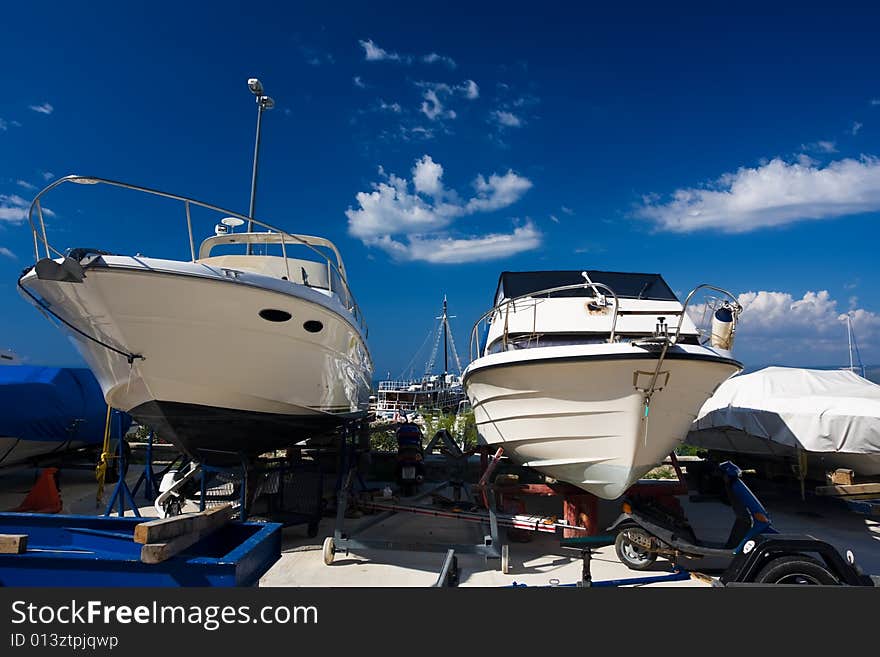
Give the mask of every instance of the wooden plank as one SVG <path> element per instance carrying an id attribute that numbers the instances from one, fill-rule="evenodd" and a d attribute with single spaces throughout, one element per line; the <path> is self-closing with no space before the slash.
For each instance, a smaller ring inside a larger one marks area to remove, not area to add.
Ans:
<path id="1" fill-rule="evenodd" d="M 150 564 L 160 563 L 180 553 L 223 526 L 230 520 L 232 513 L 231 503 L 211 510 L 211 515 L 201 515 L 209 513 L 207 511 L 197 515 L 201 517 L 201 524 L 196 530 L 177 536 L 167 541 L 161 542 L 153 542 L 144 544 L 141 550 L 141 561 Z"/>
<path id="2" fill-rule="evenodd" d="M 188 514 L 150 521 L 136 525 L 134 531 L 134 542 L 142 544 L 157 543 L 202 530 L 203 528 L 212 526 L 216 523 L 223 524 L 231 518 L 232 512 L 232 504 L 228 503 L 193 514 Z"/>
<path id="3" fill-rule="evenodd" d="M 868 483 L 849 485 L 832 485 L 816 487 L 815 491 L 817 495 L 834 496 L 861 495 L 869 494 L 880 495 L 880 482 L 873 483 Z"/>
<path id="4" fill-rule="evenodd" d="M 851 469 L 837 469 L 830 474 L 830 484 L 835 485 L 843 485 L 847 486 L 854 485 L 854 471 Z"/>
<path id="5" fill-rule="evenodd" d="M 18 534 L 0 534 L 0 554 L 21 554 L 26 552 L 28 535 Z"/>

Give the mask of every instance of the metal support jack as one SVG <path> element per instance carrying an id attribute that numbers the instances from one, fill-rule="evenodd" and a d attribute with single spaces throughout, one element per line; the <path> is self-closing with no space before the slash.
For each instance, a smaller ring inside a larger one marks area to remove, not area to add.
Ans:
<path id="1" fill-rule="evenodd" d="M 118 478 L 112 495 L 103 515 L 106 517 L 112 515 L 114 506 L 116 504 L 119 517 L 124 517 L 127 505 L 130 507 L 135 517 L 141 517 L 137 504 L 135 502 L 134 497 L 126 481 L 128 465 L 125 455 L 125 442 L 121 436 L 118 442 Z"/>

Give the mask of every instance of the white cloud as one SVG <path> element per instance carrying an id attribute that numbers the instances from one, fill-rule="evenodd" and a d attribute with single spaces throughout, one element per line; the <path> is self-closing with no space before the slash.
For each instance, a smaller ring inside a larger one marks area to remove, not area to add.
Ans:
<path id="1" fill-rule="evenodd" d="M 42 171 L 41 174 L 42 178 L 47 181 L 53 179 L 55 176 L 55 174 L 51 172 L 47 171 Z"/>
<path id="2" fill-rule="evenodd" d="M 427 154 L 415 162 L 411 172 L 412 182 L 379 168 L 379 173 L 385 179 L 372 185 L 372 191 L 357 193 L 358 209 L 348 207 L 349 232 L 367 245 L 380 247 L 397 259 L 436 262 L 462 262 L 500 257 L 532 248 L 540 241 L 540 234 L 531 222 L 517 228 L 511 233 L 496 233 L 458 238 L 446 233 L 455 220 L 463 216 L 493 211 L 508 207 L 518 201 L 532 185 L 531 181 L 511 171 L 501 174 L 479 175 L 473 180 L 474 195 L 465 201 L 455 190 L 446 188 L 443 181 L 444 168 Z M 440 259 L 437 253 L 444 253 L 444 259 Z"/>
<path id="3" fill-rule="evenodd" d="M 440 119 L 452 119 L 456 118 L 456 112 L 453 110 L 446 110 L 438 94 L 437 90 L 428 88 L 424 91 L 423 96 L 424 100 L 421 105 L 420 110 L 429 120 L 434 121 Z"/>
<path id="4" fill-rule="evenodd" d="M 442 63 L 452 69 L 456 68 L 456 62 L 452 58 L 441 55 L 435 52 L 432 52 L 423 56 L 422 61 L 426 63 Z"/>
<path id="5" fill-rule="evenodd" d="M 0 255 L 1 255 L 14 260 L 17 260 L 17 256 L 9 249 L 5 247 L 0 246 Z"/>
<path id="6" fill-rule="evenodd" d="M 473 184 L 478 195 L 468 201 L 466 207 L 469 213 L 474 212 L 483 212 L 492 211 L 506 207 L 518 201 L 532 186 L 531 180 L 510 171 L 502 175 L 492 173 L 487 180 L 482 174 L 478 175 Z"/>
<path id="7" fill-rule="evenodd" d="M 570 216 L 574 214 L 574 210 L 564 205 L 560 208 L 563 213 L 564 213 Z"/>
<path id="8" fill-rule="evenodd" d="M 25 221 L 27 217 L 27 210 L 29 203 L 23 198 L 15 194 L 8 195 L 0 194 L 0 221 L 7 221 L 13 223 L 19 223 Z"/>
<path id="9" fill-rule="evenodd" d="M 8 129 L 8 125 L 6 121 L 4 119 L 0 118 L 0 131 L 7 131 Z"/>
<path id="10" fill-rule="evenodd" d="M 554 214 L 550 214 L 549 217 L 550 220 L 555 223 L 558 224 L 560 223 L 560 219 L 555 215 Z"/>
<path id="11" fill-rule="evenodd" d="M 873 106 L 880 106 L 880 98 L 874 98 L 870 100 L 870 105 Z"/>
<path id="12" fill-rule="evenodd" d="M 456 88 L 469 100 L 473 100 L 479 98 L 479 87 L 475 81 L 468 79 Z"/>
<path id="13" fill-rule="evenodd" d="M 863 123 L 856 121 L 855 120 L 852 124 L 850 132 L 853 136 L 857 135 L 863 126 Z"/>
<path id="14" fill-rule="evenodd" d="M 359 76 L 354 76 L 353 79 L 353 83 L 356 87 L 361 88 L 366 88 L 366 84 L 363 82 L 361 77 Z"/>
<path id="15" fill-rule="evenodd" d="M 541 243 L 541 234 L 530 221 L 524 225 L 515 228 L 512 233 L 494 233 L 481 236 L 473 236 L 465 238 L 439 237 L 424 237 L 414 236 L 410 237 L 407 244 L 395 243 L 396 247 L 392 253 L 403 259 L 423 261 L 436 264 L 458 264 L 499 259 L 537 248 Z"/>
<path id="16" fill-rule="evenodd" d="M 51 114 L 54 110 L 54 108 L 49 102 L 45 102 L 38 105 L 30 105 L 29 108 L 35 112 L 47 115 Z"/>
<path id="17" fill-rule="evenodd" d="M 398 113 L 398 114 L 402 112 L 402 108 L 400 104 L 395 102 L 390 103 L 386 103 L 385 101 L 380 99 L 378 105 L 379 110 L 385 111 L 389 111 L 393 113 Z"/>
<path id="18" fill-rule="evenodd" d="M 364 50 L 366 61 L 388 61 L 403 62 L 410 60 L 406 57 L 394 52 L 387 51 L 376 44 L 371 40 L 360 40 L 359 43 Z"/>
<path id="19" fill-rule="evenodd" d="M 836 142 L 827 140 L 821 140 L 819 141 L 801 145 L 801 150 L 822 153 L 833 153 L 837 152 Z"/>
<path id="20" fill-rule="evenodd" d="M 825 219 L 862 213 L 880 211 L 880 159 L 864 155 L 861 159 L 844 159 L 832 162 L 823 168 L 814 163 L 788 162 L 778 158 L 756 168 L 741 168 L 734 173 L 727 173 L 705 187 L 678 189 L 666 203 L 646 196 L 635 215 L 654 221 L 663 230 L 685 232 L 703 229 L 718 229 L 725 232 L 738 233 L 810 219 Z"/>
<path id="21" fill-rule="evenodd" d="M 16 182 L 17 185 L 27 190 L 32 191 L 37 189 L 36 186 L 24 180 L 19 179 Z"/>
<path id="22" fill-rule="evenodd" d="M 522 124 L 522 120 L 516 115 L 508 111 L 501 110 L 491 111 L 491 115 L 498 124 L 503 127 L 520 127 Z"/>
<path id="23" fill-rule="evenodd" d="M 862 308 L 855 308 L 857 299 L 850 297 L 846 313 L 838 309 L 838 302 L 825 290 L 816 292 L 808 291 L 800 299 L 787 292 L 769 291 L 747 292 L 737 295 L 743 310 L 737 331 L 738 346 L 760 358 L 785 361 L 797 365 L 824 364 L 820 362 L 841 363 L 848 358 L 846 333 L 843 321 L 848 313 L 852 317 L 853 329 L 861 347 L 866 351 L 876 349 L 880 331 L 880 315 Z M 703 306 L 697 305 L 689 313 L 697 322 L 701 318 Z"/>

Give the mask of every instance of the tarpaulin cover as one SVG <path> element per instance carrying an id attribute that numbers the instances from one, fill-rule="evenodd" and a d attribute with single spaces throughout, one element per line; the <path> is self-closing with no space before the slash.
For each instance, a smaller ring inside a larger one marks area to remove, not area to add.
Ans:
<path id="1" fill-rule="evenodd" d="M 107 409 L 100 386 L 91 371 L 85 368 L 58 368 L 18 365 L 0 366 L 0 436 L 16 437 L 23 440 L 58 441 L 72 440 L 88 443 L 102 443 Z M 120 413 L 113 421 L 113 436 L 117 437 L 131 425 L 131 417 Z"/>
<path id="2" fill-rule="evenodd" d="M 849 371 L 770 367 L 753 373 L 734 377 L 723 383 L 701 409 L 691 429 L 692 434 L 704 430 L 731 428 L 790 447 L 799 447 L 812 452 L 841 452 L 861 454 L 880 453 L 880 386 Z"/>

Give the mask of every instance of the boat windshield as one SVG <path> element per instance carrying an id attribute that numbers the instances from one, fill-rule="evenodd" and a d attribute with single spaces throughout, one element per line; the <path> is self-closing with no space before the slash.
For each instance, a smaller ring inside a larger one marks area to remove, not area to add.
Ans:
<path id="1" fill-rule="evenodd" d="M 650 300 L 677 301 L 677 297 L 659 274 L 610 272 L 591 270 L 586 271 L 592 282 L 604 284 L 613 290 L 619 298 L 645 299 Z M 500 277 L 496 297 L 496 304 L 504 299 L 512 299 L 552 288 L 582 284 L 586 281 L 581 271 L 533 271 L 531 272 L 503 272 Z M 591 297 L 595 294 L 588 288 L 579 288 L 551 293 L 555 297 Z"/>

